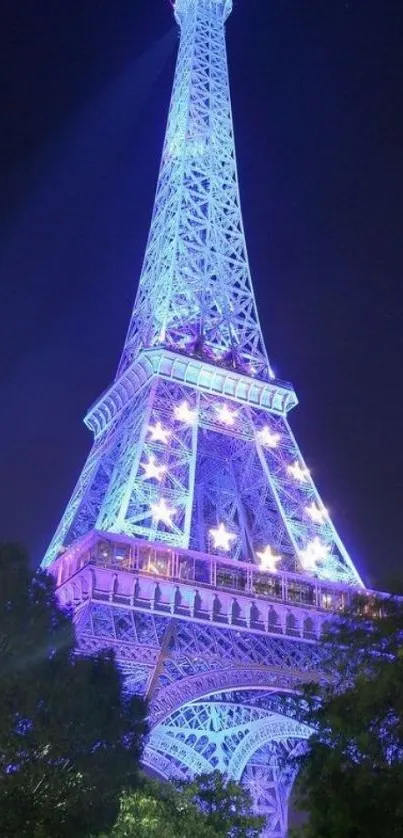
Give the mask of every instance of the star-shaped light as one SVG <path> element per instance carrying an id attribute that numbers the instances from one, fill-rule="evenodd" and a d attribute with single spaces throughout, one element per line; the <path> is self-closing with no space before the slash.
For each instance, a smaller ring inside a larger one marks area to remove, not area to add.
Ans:
<path id="1" fill-rule="evenodd" d="M 260 558 L 260 565 L 263 569 L 268 570 L 272 572 L 276 572 L 278 563 L 281 559 L 280 555 L 275 553 L 275 552 L 271 546 L 267 545 L 263 551 L 256 551 L 256 555 Z"/>
<path id="2" fill-rule="evenodd" d="M 170 431 L 162 426 L 161 422 L 157 422 L 154 426 L 152 425 L 148 425 L 148 430 L 151 435 L 151 442 L 161 442 L 166 443 L 171 435 Z"/>
<path id="3" fill-rule="evenodd" d="M 196 411 L 190 409 L 189 405 L 187 401 L 183 401 L 180 405 L 175 406 L 174 413 L 175 418 L 188 424 L 193 425 L 196 419 L 197 413 Z"/>
<path id="4" fill-rule="evenodd" d="M 229 410 L 229 409 L 225 403 L 224 404 L 216 406 L 218 422 L 219 421 L 231 427 L 234 423 L 237 412 Z"/>
<path id="5" fill-rule="evenodd" d="M 324 543 L 316 536 L 311 542 L 309 542 L 305 549 L 301 550 L 299 554 L 302 564 L 305 570 L 315 570 L 317 563 L 327 558 L 330 551 L 330 547 Z"/>
<path id="6" fill-rule="evenodd" d="M 166 502 L 162 497 L 157 503 L 151 503 L 151 509 L 152 517 L 155 522 L 161 521 L 163 523 L 167 526 L 172 527 L 172 518 L 176 513 L 176 509 L 169 507 Z"/>
<path id="7" fill-rule="evenodd" d="M 305 507 L 305 510 L 309 515 L 314 522 L 320 524 L 324 523 L 324 522 L 328 516 L 328 510 L 324 506 L 320 506 L 312 502 L 309 506 Z"/>
<path id="8" fill-rule="evenodd" d="M 281 437 L 280 433 L 273 432 L 267 425 L 260 430 L 257 434 L 258 439 L 262 445 L 271 448 L 277 447 Z"/>
<path id="9" fill-rule="evenodd" d="M 148 462 L 141 463 L 141 465 L 144 470 L 144 479 L 150 479 L 154 478 L 161 482 L 162 475 L 166 472 L 167 467 L 164 465 L 157 465 L 156 460 L 154 455 L 150 455 Z"/>
<path id="10" fill-rule="evenodd" d="M 236 535 L 226 530 L 226 529 L 223 523 L 220 523 L 218 527 L 214 528 L 209 531 L 213 538 L 214 544 L 214 549 L 221 549 L 227 552 L 230 548 L 232 540 L 236 539 Z"/>
<path id="11" fill-rule="evenodd" d="M 298 460 L 293 463 L 287 466 L 287 471 L 293 478 L 299 482 L 305 482 L 309 475 L 308 469 L 302 467 Z"/>

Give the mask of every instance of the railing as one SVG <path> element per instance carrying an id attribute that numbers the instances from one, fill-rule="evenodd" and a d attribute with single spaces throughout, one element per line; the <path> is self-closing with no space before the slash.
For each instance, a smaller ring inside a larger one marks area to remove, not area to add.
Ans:
<path id="1" fill-rule="evenodd" d="M 267 600 L 334 612 L 342 611 L 362 589 L 350 588 L 345 585 L 304 578 L 296 574 L 282 572 L 274 573 L 245 562 L 236 562 L 219 557 L 148 542 L 111 535 L 108 539 L 100 533 L 92 533 L 63 554 L 50 569 L 60 585 L 86 565 L 92 564 L 118 570 L 180 582 L 184 584 L 202 586 Z"/>

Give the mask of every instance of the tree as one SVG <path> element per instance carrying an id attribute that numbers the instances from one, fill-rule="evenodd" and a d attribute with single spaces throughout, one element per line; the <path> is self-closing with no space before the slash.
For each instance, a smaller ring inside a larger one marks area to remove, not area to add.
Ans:
<path id="1" fill-rule="evenodd" d="M 258 838 L 264 826 L 264 818 L 253 816 L 250 794 L 242 786 L 232 781 L 226 781 L 219 771 L 210 774 L 202 775 L 189 782 L 179 781 L 171 783 L 152 781 L 144 778 L 142 786 L 133 793 L 123 794 L 119 816 L 110 838 Z"/>
<path id="2" fill-rule="evenodd" d="M 352 611 L 336 622 L 325 639 L 323 650 L 323 670 L 327 680 L 319 686 L 311 685 L 306 689 L 301 719 L 314 726 L 314 732 L 300 766 L 301 770 L 297 784 L 297 797 L 300 807 L 309 813 L 308 823 L 296 834 L 310 838 L 385 838 L 400 838 L 403 834 L 403 604 L 396 597 L 380 600 L 364 597 L 357 599 Z"/>
<path id="3" fill-rule="evenodd" d="M 32 576 L 26 552 L 15 545 L 0 545 L 0 806 L 1 816 L 0 833 L 3 838 L 44 838 L 95 835 L 112 826 L 116 818 L 122 789 L 136 786 L 143 738 L 146 729 L 144 704 L 138 698 L 125 698 L 121 676 L 112 654 L 107 652 L 89 658 L 76 654 L 74 626 L 70 615 L 59 609 L 53 578 L 41 571 Z"/>

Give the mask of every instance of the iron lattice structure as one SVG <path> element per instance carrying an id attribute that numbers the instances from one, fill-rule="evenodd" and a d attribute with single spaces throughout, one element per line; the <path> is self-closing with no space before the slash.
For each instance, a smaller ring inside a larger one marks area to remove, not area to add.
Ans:
<path id="1" fill-rule="evenodd" d="M 287 414 L 297 401 L 292 386 L 276 380 L 266 354 L 253 294 L 240 208 L 225 45 L 225 21 L 231 9 L 230 0 L 176 0 L 175 15 L 182 32 L 152 221 L 136 300 L 116 380 L 90 410 L 85 420 L 95 437 L 93 447 L 43 563 L 57 578 L 61 602 L 74 605 L 80 646 L 88 653 L 111 646 L 125 674 L 128 688 L 149 698 L 152 727 L 144 763 L 163 777 L 184 777 L 218 768 L 249 786 L 258 811 L 267 815 L 266 837 L 284 838 L 287 830 L 287 804 L 293 780 L 293 762 L 285 757 L 297 753 L 310 733 L 278 697 L 296 690 L 304 679 L 320 676 L 320 634 L 323 623 L 343 606 L 362 582 L 324 507 L 289 426 Z"/>

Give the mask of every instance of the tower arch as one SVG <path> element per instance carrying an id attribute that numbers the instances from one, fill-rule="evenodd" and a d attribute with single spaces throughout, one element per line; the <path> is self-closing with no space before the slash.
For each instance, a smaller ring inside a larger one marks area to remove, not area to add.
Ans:
<path id="1" fill-rule="evenodd" d="M 226 776 L 245 785 L 251 794 L 255 810 L 266 818 L 267 824 L 264 835 L 283 838 L 287 831 L 289 798 L 297 769 L 294 759 L 304 746 L 312 731 L 295 717 L 295 704 L 290 701 L 288 709 L 284 694 L 263 690 L 241 690 L 226 692 L 203 696 L 180 707 L 153 728 L 146 748 L 145 761 L 164 776 L 173 776 L 184 779 L 203 773 L 208 773 L 218 769 Z M 169 773 L 169 761 L 172 757 L 176 760 Z"/>

